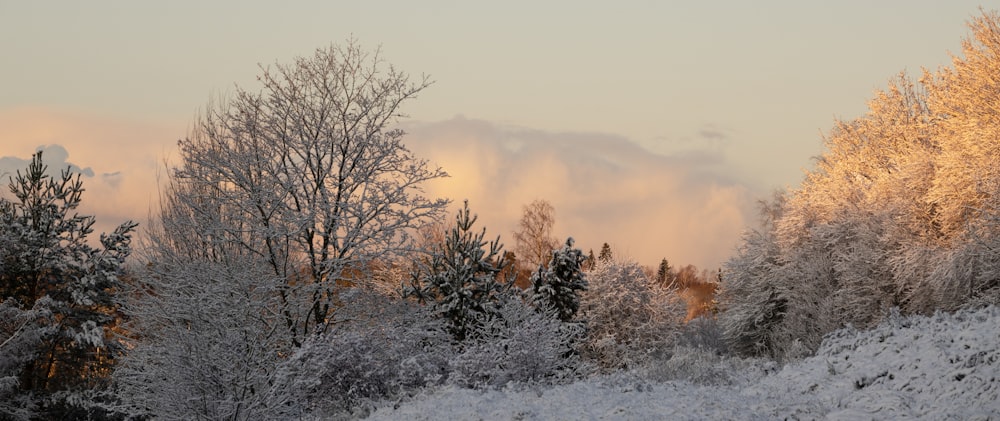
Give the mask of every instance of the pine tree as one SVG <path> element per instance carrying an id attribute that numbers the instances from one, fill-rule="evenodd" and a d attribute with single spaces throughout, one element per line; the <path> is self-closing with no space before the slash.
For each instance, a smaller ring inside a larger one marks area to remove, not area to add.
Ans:
<path id="1" fill-rule="evenodd" d="M 605 263 L 610 262 L 613 258 L 612 252 L 609 244 L 605 242 L 602 246 L 599 256 L 599 261 Z"/>
<path id="2" fill-rule="evenodd" d="M 503 257 L 502 248 L 498 238 L 490 242 L 485 242 L 485 228 L 477 234 L 471 230 L 477 218 L 470 213 L 466 200 L 463 209 L 458 212 L 455 226 L 449 231 L 444 244 L 438 247 L 427 261 L 422 262 L 411 278 L 411 285 L 403 291 L 405 295 L 414 297 L 423 303 L 431 303 L 436 313 L 450 322 L 449 331 L 457 341 L 462 341 L 475 332 L 477 320 L 489 319 L 484 314 L 496 312 L 496 302 L 509 288 L 511 283 L 496 279 L 507 264 Z"/>
<path id="3" fill-rule="evenodd" d="M 660 263 L 657 272 L 656 276 L 656 280 L 660 285 L 665 287 L 669 287 L 673 286 L 674 277 L 673 268 L 669 264 L 667 259 L 663 258 Z"/>
<path id="4" fill-rule="evenodd" d="M 119 288 L 123 262 L 130 253 L 131 234 L 136 224 L 127 221 L 109 235 L 101 234 L 99 249 L 86 242 L 95 221 L 93 216 L 81 216 L 76 213 L 84 189 L 79 175 L 65 169 L 58 178 L 46 174 L 47 167 L 42 163 L 42 152 L 37 152 L 25 172 L 18 171 L 10 180 L 9 189 L 15 200 L 0 199 L 0 305 L 12 320 L 20 319 L 15 330 L 0 329 L 0 369 L 12 361 L 18 361 L 18 387 L 23 399 L 0 396 L 7 402 L 24 401 L 21 409 L 36 406 L 36 416 L 46 418 L 73 417 L 59 409 L 59 401 L 49 399 L 54 393 L 93 388 L 104 378 L 118 350 L 114 342 L 106 340 L 108 326 L 116 323 L 116 307 L 113 295 Z M 5 413 L 13 417 L 17 412 L 0 404 L 0 419 Z M 6 348 L 19 343 L 21 347 L 14 349 Z M 0 373 L 1 380 L 12 373 Z M 30 346 L 24 341 L 33 336 Z"/>
<path id="5" fill-rule="evenodd" d="M 537 308 L 550 308 L 556 311 L 560 320 L 567 322 L 572 320 L 580 306 L 579 292 L 587 289 L 587 284 L 582 269 L 582 265 L 585 260 L 581 250 L 573 248 L 574 239 L 568 238 L 565 246 L 554 251 L 548 267 L 540 266 L 532 276 L 531 299 Z"/>

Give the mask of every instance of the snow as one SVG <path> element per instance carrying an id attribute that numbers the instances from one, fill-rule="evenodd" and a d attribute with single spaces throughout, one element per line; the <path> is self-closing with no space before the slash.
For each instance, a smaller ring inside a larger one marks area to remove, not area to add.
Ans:
<path id="1" fill-rule="evenodd" d="M 667 419 L 685 420 L 716 419 L 759 420 L 788 419 L 822 419 L 845 420 L 867 419 L 1000 420 L 1000 310 L 996 307 L 946 314 L 906 317 L 893 314 L 886 322 L 867 332 L 846 327 L 827 336 L 816 355 L 777 369 L 760 371 L 761 365 L 748 365 L 745 373 L 733 373 L 727 385 L 702 385 L 683 380 L 656 382 L 634 373 L 618 373 L 553 387 L 511 386 L 498 390 L 472 390 L 450 385 L 403 402 L 381 406 L 370 418 L 425 420 L 447 419 L 528 420 L 559 419 L 628 420 Z"/>

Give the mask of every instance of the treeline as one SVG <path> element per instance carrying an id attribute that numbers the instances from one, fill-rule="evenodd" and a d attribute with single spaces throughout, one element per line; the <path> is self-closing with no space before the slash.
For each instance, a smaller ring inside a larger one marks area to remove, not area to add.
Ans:
<path id="1" fill-rule="evenodd" d="M 971 21 L 972 36 L 962 43 L 962 55 L 953 57 L 953 66 L 923 73 L 916 82 L 902 74 L 870 101 L 868 113 L 858 119 L 838 122 L 825 139 L 826 150 L 798 189 L 780 193 L 762 205 L 760 228 L 746 235 L 736 256 L 725 265 L 721 319 L 728 339 L 739 352 L 783 358 L 805 355 L 816 349 L 825 333 L 844 326 L 869 327 L 885 318 L 891 308 L 899 307 L 903 313 L 928 313 L 996 303 L 1000 297 L 1000 112 L 1000 17 L 993 11 Z"/>
<path id="2" fill-rule="evenodd" d="M 48 175 L 40 153 L 9 182 L 12 197 L 0 199 L 0 419 L 320 419 L 362 416 L 381 402 L 404 399 L 432 386 L 488 388 L 566 383 L 598 373 L 627 370 L 655 380 L 677 379 L 717 384 L 742 365 L 731 354 L 787 360 L 811 354 L 826 333 L 845 325 L 872 326 L 896 308 L 908 314 L 996 304 L 1000 296 L 1000 166 L 1000 16 L 988 12 L 971 23 L 973 34 L 952 67 L 926 73 L 916 82 L 901 76 L 872 100 L 866 116 L 838 123 L 826 139 L 827 149 L 800 187 L 763 203 L 760 228 L 747 233 L 735 256 L 719 271 L 673 266 L 665 259 L 651 269 L 615 254 L 609 245 L 586 253 L 553 234 L 554 210 L 544 199 L 526 205 L 510 250 L 478 224 L 468 202 L 449 219 L 446 200 L 426 197 L 420 186 L 447 173 L 414 155 L 403 145 L 404 132 L 392 128 L 403 107 L 431 83 L 427 78 L 414 81 L 354 43 L 321 49 L 313 56 L 263 69 L 259 87 L 210 102 L 179 145 L 180 163 L 169 172 L 157 217 L 146 226 L 129 268 L 135 224 L 127 222 L 91 246 L 93 218 L 76 214 L 84 190 L 78 174 Z"/>

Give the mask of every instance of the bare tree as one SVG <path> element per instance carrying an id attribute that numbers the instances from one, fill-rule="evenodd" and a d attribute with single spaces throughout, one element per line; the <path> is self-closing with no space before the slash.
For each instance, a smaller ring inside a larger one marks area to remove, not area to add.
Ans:
<path id="1" fill-rule="evenodd" d="M 171 173 L 172 188 L 167 192 L 165 218 L 164 233 L 179 232 L 185 236 L 159 242 L 215 261 L 255 259 L 263 262 L 283 285 L 276 289 L 284 302 L 283 314 L 297 344 L 305 335 L 325 329 L 334 306 L 335 287 L 345 272 L 359 270 L 375 259 L 389 259 L 412 245 L 408 232 L 428 221 L 439 219 L 447 200 L 424 197 L 421 183 L 447 175 L 444 171 L 413 155 L 402 142 L 404 131 L 391 127 L 401 115 L 400 107 L 431 84 L 427 76 L 413 84 L 407 75 L 382 62 L 378 49 L 369 54 L 353 41 L 343 45 L 318 49 L 312 57 L 297 58 L 293 64 L 264 67 L 258 79 L 262 85 L 260 91 L 237 88 L 231 99 L 211 102 L 196 122 L 189 136 L 179 142 L 181 165 Z"/>
<path id="2" fill-rule="evenodd" d="M 555 220 L 555 212 L 553 207 L 548 201 L 539 199 L 523 207 L 523 214 L 518 229 L 514 233 L 516 255 L 521 263 L 529 266 L 529 270 L 548 264 L 552 256 L 552 252 L 557 248 L 559 243 L 552 233 Z"/>
<path id="3" fill-rule="evenodd" d="M 167 418 L 200 419 L 294 419 L 301 406 L 288 402 L 286 393 L 276 382 L 280 363 L 314 334 L 327 331 L 342 300 L 338 288 L 368 277 L 367 271 L 406 253 L 414 244 L 410 234 L 428 222 L 438 220 L 448 201 L 424 197 L 421 184 L 447 174 L 414 155 L 402 144 L 403 132 L 393 128 L 402 106 L 430 84 L 426 76 L 416 83 L 381 60 L 377 50 L 369 54 L 354 42 L 320 49 L 311 57 L 298 58 L 291 64 L 261 68 L 260 89 L 245 90 L 239 86 L 231 97 L 210 103 L 179 144 L 181 163 L 169 173 L 168 188 L 161 195 L 161 214 L 151 223 L 144 249 L 146 262 L 124 308 L 132 327 L 141 333 L 116 376 L 125 413 L 140 417 L 153 413 Z"/>

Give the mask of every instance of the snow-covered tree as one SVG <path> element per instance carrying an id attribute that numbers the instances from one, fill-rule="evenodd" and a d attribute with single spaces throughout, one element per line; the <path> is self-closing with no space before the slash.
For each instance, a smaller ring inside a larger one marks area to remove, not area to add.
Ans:
<path id="1" fill-rule="evenodd" d="M 430 84 L 427 77 L 413 84 L 407 75 L 384 63 L 378 51 L 369 54 L 353 41 L 316 50 L 314 55 L 262 69 L 259 89 L 236 88 L 232 96 L 209 103 L 187 136 L 179 142 L 180 165 L 170 170 L 168 184 L 161 196 L 161 210 L 145 238 L 144 266 L 124 308 L 136 335 L 129 338 L 134 348 L 114 379 L 125 410 L 134 415 L 153 414 L 184 419 L 249 419 L 288 418 L 297 407 L 288 403 L 291 390 L 277 386 L 279 368 L 306 341 L 336 324 L 342 288 L 371 279 L 370 269 L 385 271 L 414 246 L 410 232 L 439 217 L 448 201 L 424 197 L 421 183 L 447 174 L 414 155 L 402 143 L 404 132 L 392 127 L 401 115 L 401 107 Z"/>
<path id="2" fill-rule="evenodd" d="M 239 255 L 267 263 L 278 285 L 267 285 L 281 294 L 284 316 L 297 344 L 311 334 L 327 328 L 334 310 L 337 285 L 346 274 L 365 269 L 372 260 L 387 260 L 411 247 L 409 231 L 439 217 L 447 201 L 423 196 L 422 183 L 447 175 L 440 169 L 413 155 L 403 144 L 404 131 L 392 128 L 401 114 L 401 107 L 431 84 L 426 77 L 413 84 L 407 75 L 384 63 L 378 51 L 369 54 L 353 41 L 345 45 L 318 49 L 312 57 L 297 58 L 291 65 L 272 65 L 261 70 L 259 90 L 237 87 L 232 97 L 210 103 L 186 138 L 179 142 L 181 164 L 170 173 L 172 186 L 166 193 L 164 212 L 172 218 L 170 245 L 221 261 Z M 172 225 L 183 225 L 174 236 Z"/>
<path id="3" fill-rule="evenodd" d="M 573 247 L 574 239 L 568 238 L 564 246 L 551 252 L 551 258 L 547 266 L 539 266 L 538 270 L 533 273 L 531 278 L 530 299 L 536 307 L 553 310 L 561 321 L 568 322 L 573 319 L 580 305 L 579 294 L 587 289 L 587 284 L 582 267 L 585 258 L 582 251 Z"/>
<path id="4" fill-rule="evenodd" d="M 449 330 L 457 341 L 461 341 L 471 334 L 475 334 L 480 314 L 496 312 L 496 301 L 509 289 L 511 283 L 496 277 L 506 265 L 499 238 L 488 243 L 485 239 L 485 228 L 477 233 L 472 230 L 477 217 L 471 214 L 466 200 L 462 209 L 458 212 L 455 223 L 445 238 L 445 242 L 432 251 L 430 257 L 418 262 L 418 266 L 405 293 L 423 303 L 430 303 L 438 314 L 449 322 Z"/>
<path id="5" fill-rule="evenodd" d="M 771 354 L 776 351 L 769 334 L 776 324 L 782 321 L 787 312 L 788 298 L 779 295 L 777 285 L 771 276 L 781 266 L 779 251 L 772 232 L 765 227 L 762 231 L 753 231 L 744 235 L 741 246 L 736 255 L 726 262 L 723 286 L 719 294 L 722 307 L 719 318 L 725 336 L 731 349 L 743 354 Z"/>
<path id="6" fill-rule="evenodd" d="M 838 122 L 825 140 L 826 150 L 797 190 L 789 192 L 778 216 L 763 230 L 746 236 L 739 254 L 729 262 L 723 284 L 725 314 L 721 319 L 735 351 L 780 357 L 800 355 L 815 350 L 824 334 L 844 326 L 871 327 L 897 306 L 905 312 L 928 313 L 996 302 L 1000 262 L 996 224 L 1000 200 L 1000 110 L 995 105 L 1000 86 L 995 79 L 1000 67 L 1000 14 L 989 12 L 971 22 L 972 36 L 963 43 L 962 55 L 953 58 L 953 66 L 924 74 L 917 84 L 901 75 L 870 101 L 868 113 L 854 120 Z"/>
<path id="7" fill-rule="evenodd" d="M 928 86 L 928 104 L 935 118 L 933 127 L 940 149 L 935 168 L 934 183 L 928 194 L 927 201 L 935 206 L 935 218 L 944 236 L 960 233 L 969 221 L 980 216 L 986 202 L 999 193 L 995 180 L 1000 179 L 1000 114 L 996 100 L 1000 87 L 997 77 L 1000 72 L 1000 13 L 992 11 L 974 19 L 969 23 L 973 35 L 962 42 L 962 56 L 953 57 L 953 67 L 945 67 L 934 73 L 925 75 L 924 79 Z"/>
<path id="8" fill-rule="evenodd" d="M 36 411 L 32 416 L 57 417 L 70 416 L 64 400 L 69 393 L 101 387 L 120 348 L 110 337 L 108 327 L 116 323 L 117 313 L 113 295 L 120 290 L 124 261 L 130 253 L 131 234 L 136 224 L 127 221 L 110 234 L 101 234 L 100 247 L 90 245 L 87 238 L 92 232 L 95 217 L 76 214 L 84 190 L 80 175 L 66 169 L 57 177 L 49 175 L 38 151 L 23 174 L 20 170 L 10 179 L 9 190 L 13 199 L 0 197 L 0 299 L 4 322 L 0 336 L 0 394 L 7 394 L 4 400 L 22 409 L 4 416 L 16 417 Z M 10 407 L 0 406 L 0 410 L 11 411 Z"/>

